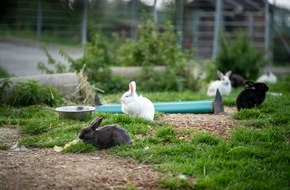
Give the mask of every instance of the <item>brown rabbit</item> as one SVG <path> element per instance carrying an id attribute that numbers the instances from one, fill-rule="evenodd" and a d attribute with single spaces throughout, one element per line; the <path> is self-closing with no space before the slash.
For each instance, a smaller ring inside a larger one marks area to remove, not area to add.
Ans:
<path id="1" fill-rule="evenodd" d="M 102 118 L 96 118 L 89 126 L 85 128 L 80 132 L 79 137 L 85 143 L 89 143 L 93 144 L 96 148 L 104 149 L 124 144 L 132 144 L 132 142 L 131 138 L 129 134 L 125 129 L 118 125 L 117 124 L 109 125 L 103 126 L 105 127 L 98 128 L 100 125 L 102 121 Z M 96 130 L 97 127 L 98 129 Z"/>

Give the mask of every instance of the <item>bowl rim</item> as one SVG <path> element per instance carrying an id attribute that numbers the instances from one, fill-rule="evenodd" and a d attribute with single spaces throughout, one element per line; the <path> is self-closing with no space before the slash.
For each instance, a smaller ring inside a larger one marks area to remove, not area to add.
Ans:
<path id="1" fill-rule="evenodd" d="M 65 112 L 76 113 L 86 112 L 90 112 L 95 110 L 95 107 L 91 106 L 88 106 L 78 105 L 76 106 L 63 106 L 55 108 L 56 111 L 59 112 L 63 112 L 61 113 Z M 88 109 L 79 110 L 75 109 L 76 110 L 70 110 L 69 108 L 76 108 L 79 107 L 83 107 Z M 68 108 L 69 109 L 67 110 L 63 110 L 64 108 Z"/>

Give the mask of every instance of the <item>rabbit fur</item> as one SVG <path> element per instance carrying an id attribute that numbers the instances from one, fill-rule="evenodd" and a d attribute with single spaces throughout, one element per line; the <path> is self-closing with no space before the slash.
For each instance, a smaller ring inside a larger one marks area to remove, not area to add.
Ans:
<path id="1" fill-rule="evenodd" d="M 121 104 L 122 104 L 121 108 L 122 112 L 123 112 L 132 116 L 135 117 L 143 118 L 144 119 L 153 121 L 154 119 L 155 109 L 153 103 L 147 98 L 142 96 L 138 96 L 136 92 L 136 85 L 135 81 L 133 81 L 129 83 L 129 91 L 126 92 L 122 95 L 121 100 Z"/>
<path id="2" fill-rule="evenodd" d="M 230 79 L 229 78 L 230 74 L 231 76 L 231 71 L 226 72 L 226 74 L 224 74 L 220 71 L 218 69 L 217 74 L 219 76 L 220 80 L 218 80 L 211 82 L 208 88 L 207 93 L 208 96 L 214 96 L 216 95 L 216 91 L 218 88 L 221 94 L 222 95 L 226 95 L 227 97 L 230 93 L 232 88 Z"/>
<path id="3" fill-rule="evenodd" d="M 106 149 L 111 147 L 120 145 L 125 144 L 132 144 L 132 142 L 131 138 L 129 134 L 125 129 L 118 125 L 117 124 L 109 125 L 103 126 L 105 127 L 98 128 L 102 122 L 102 118 L 96 118 L 89 126 L 85 128 L 80 132 L 79 137 L 84 143 L 88 143 L 92 144 L 96 147 L 102 149 Z"/>
<path id="4" fill-rule="evenodd" d="M 275 83 L 277 82 L 277 78 L 271 71 L 267 71 L 266 74 L 260 76 L 256 81 L 256 82 L 269 83 Z"/>
<path id="5" fill-rule="evenodd" d="M 259 83 L 261 82 L 255 83 L 251 81 L 247 81 L 244 83 L 248 86 L 237 96 L 236 103 L 236 105 L 238 110 L 243 109 L 247 109 L 255 107 L 261 105 L 264 101 L 266 97 L 266 93 L 269 89 L 269 87 L 264 83 Z"/>
<path id="6" fill-rule="evenodd" d="M 244 77 L 238 74 L 232 73 L 229 78 L 231 82 L 232 87 L 234 88 L 241 87 L 239 86 L 243 87 L 245 86 Z"/>

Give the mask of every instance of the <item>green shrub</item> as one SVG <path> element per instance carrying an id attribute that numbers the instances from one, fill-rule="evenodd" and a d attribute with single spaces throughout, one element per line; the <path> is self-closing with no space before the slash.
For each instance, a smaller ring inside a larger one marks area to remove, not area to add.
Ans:
<path id="1" fill-rule="evenodd" d="M 193 76 L 192 67 L 196 66 L 192 63 L 193 49 L 183 50 L 177 43 L 180 36 L 175 34 L 173 25 L 169 22 L 164 25 L 162 31 L 155 25 L 153 21 L 148 20 L 138 26 L 136 40 L 127 39 L 121 35 L 113 34 L 111 39 L 107 39 L 102 33 L 96 33 L 86 45 L 85 49 L 84 56 L 76 60 L 72 59 L 61 50 L 60 55 L 67 59 L 70 64 L 70 70 L 80 72 L 84 67 L 84 71 L 88 76 L 88 80 L 97 87 L 107 92 L 113 93 L 123 91 L 127 88 L 129 82 L 127 78 L 112 75 L 111 70 L 111 66 L 140 66 L 143 68 L 140 74 L 134 80 L 138 81 L 138 89 L 142 89 L 142 91 L 181 91 L 185 89 L 197 90 L 199 85 L 199 78 Z M 39 70 L 47 73 L 62 72 L 66 70 L 63 64 L 55 61 L 44 48 L 48 60 L 47 64 L 56 68 L 54 70 L 50 69 L 43 63 L 38 64 Z M 165 72 L 158 72 L 153 70 L 154 66 L 165 66 Z"/>
<path id="2" fill-rule="evenodd" d="M 220 43 L 221 50 L 218 54 L 216 58 L 216 64 L 218 69 L 224 72 L 230 70 L 234 73 L 239 74 L 248 79 L 256 79 L 259 73 L 259 70 L 262 65 L 262 58 L 263 60 L 262 54 L 252 45 L 245 32 L 239 32 L 237 39 L 230 43 L 229 38 L 225 35 L 221 36 Z"/>
<path id="3" fill-rule="evenodd" d="M 84 68 L 84 71 L 87 75 L 90 83 L 95 84 L 98 88 L 103 89 L 112 93 L 120 91 L 121 89 L 124 90 L 124 86 L 128 87 L 128 81 L 117 76 L 112 76 L 110 68 L 113 64 L 113 56 L 115 49 L 111 43 L 100 33 L 98 33 L 91 37 L 91 41 L 86 44 L 84 56 L 81 58 L 74 61 L 70 60 L 69 61 L 71 64 L 71 70 L 79 71 Z"/>
<path id="4" fill-rule="evenodd" d="M 3 78 L 5 79 L 1 79 L 0 82 L 0 102 L 2 102 L 2 98 L 6 90 L 11 87 L 12 82 L 8 79 L 10 78 Z"/>
<path id="5" fill-rule="evenodd" d="M 116 54 L 116 60 L 120 62 L 116 63 L 122 65 L 128 64 L 144 67 L 138 79 L 140 81 L 146 81 L 146 83 L 143 82 L 139 85 L 142 90 L 148 91 L 173 90 L 180 91 L 186 88 L 192 88 L 194 83 L 188 82 L 191 80 L 192 76 L 188 68 L 193 55 L 193 50 L 182 50 L 180 46 L 177 44 L 179 36 L 174 33 L 173 25 L 169 22 L 164 26 L 164 31 L 162 32 L 155 26 L 153 21 L 149 20 L 143 24 L 139 25 L 137 31 L 137 37 L 136 41 L 126 41 L 119 49 Z M 165 72 L 161 73 L 153 70 L 153 66 L 165 66 Z"/>
<path id="6" fill-rule="evenodd" d="M 180 66 L 183 67 L 186 61 L 182 59 L 189 60 L 192 56 L 192 54 L 187 54 L 187 52 L 181 50 L 181 47 L 177 43 L 180 36 L 175 34 L 173 26 L 169 21 L 164 26 L 164 31 L 160 32 L 152 20 L 148 20 L 138 26 L 137 31 L 137 39 L 134 41 L 128 39 L 121 41 L 120 48 L 116 52 L 116 65 L 131 66 L 172 66 L 176 67 Z"/>
<path id="7" fill-rule="evenodd" d="M 177 43 L 179 36 L 175 34 L 172 24 L 168 23 L 164 26 L 164 31 L 160 32 L 153 22 L 149 20 L 138 26 L 137 33 L 137 37 L 135 41 L 128 39 L 122 37 L 114 34 L 112 40 L 108 40 L 101 34 L 96 34 L 89 43 L 87 43 L 85 53 L 83 57 L 73 62 L 71 66 L 73 70 L 79 71 L 86 65 L 85 72 L 88 73 L 89 79 L 99 87 L 107 91 L 113 92 L 124 91 L 124 87 L 128 87 L 128 79 L 115 76 L 112 76 L 110 69 L 111 66 L 142 66 L 143 70 L 135 80 L 142 81 L 146 81 L 146 83 L 139 83 L 138 87 L 145 91 L 176 90 L 180 91 L 186 88 L 190 88 L 196 84 L 193 82 L 188 82 L 192 76 L 190 72 L 185 72 L 188 70 L 188 66 L 193 54 L 192 51 L 183 51 Z M 166 70 L 164 73 L 159 73 L 153 71 L 153 66 L 165 66 Z"/>
<path id="8" fill-rule="evenodd" d="M 11 105 L 16 106 L 25 106 L 41 104 L 45 104 L 51 106 L 57 105 L 58 101 L 62 100 L 61 99 L 60 96 L 58 92 L 55 88 L 51 87 L 45 87 L 37 83 L 39 82 L 32 80 L 31 81 L 21 82 L 19 82 L 12 88 L 13 94 L 10 101 L 11 101 Z"/>
<path id="9" fill-rule="evenodd" d="M 8 72 L 3 68 L 0 66 L 0 78 L 10 77 L 8 76 L 10 76 Z"/>

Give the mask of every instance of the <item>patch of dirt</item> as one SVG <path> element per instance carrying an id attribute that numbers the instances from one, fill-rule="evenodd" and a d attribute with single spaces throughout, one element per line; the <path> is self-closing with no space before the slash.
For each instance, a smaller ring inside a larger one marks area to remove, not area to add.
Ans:
<path id="1" fill-rule="evenodd" d="M 16 144 L 16 143 L 20 137 L 18 133 L 17 126 L 9 125 L 11 126 L 0 127 L 0 145 L 2 145 L 4 147 L 10 147 Z"/>
<path id="2" fill-rule="evenodd" d="M 204 132 L 209 132 L 207 133 L 218 135 L 224 138 L 228 138 L 228 133 L 231 127 L 235 125 L 237 122 L 231 118 L 232 114 L 238 111 L 235 107 L 225 107 L 225 111 L 223 113 L 217 114 L 167 114 L 160 118 L 158 120 L 169 124 L 174 126 L 177 131 L 180 130 L 196 130 Z"/>
<path id="3" fill-rule="evenodd" d="M 159 173 L 153 170 L 153 166 L 149 165 L 144 165 L 130 159 L 122 159 L 106 153 L 106 151 L 97 151 L 92 153 L 82 154 L 64 154 L 55 152 L 53 149 L 29 149 L 25 151 L 0 150 L 0 189 L 47 189 L 45 190 L 55 189 L 125 189 L 131 185 L 137 187 L 137 189 L 161 189 L 157 186 L 157 182 L 165 177 L 165 174 Z M 225 112 L 217 115 L 211 114 L 166 114 L 157 120 L 168 123 L 174 126 L 176 130 L 197 130 L 219 135 L 227 139 L 229 129 L 237 123 L 231 119 L 231 115 L 237 111 L 236 108 L 225 107 Z M 9 140 L 10 145 L 14 145 L 18 138 L 13 127 L 6 128 L 2 126 L 0 129 L 0 135 L 4 130 L 8 135 L 1 137 L 0 145 L 5 139 Z"/>
<path id="4" fill-rule="evenodd" d="M 93 153 L 83 154 L 61 154 L 56 152 L 52 149 L 28 149 L 30 150 L 17 152 L 11 151 L 0 151 L 0 189 L 73 189 L 125 189 L 130 184 L 135 186 L 139 189 L 158 189 L 156 183 L 164 176 L 160 173 L 152 171 L 152 166 L 146 165 L 141 165 L 132 160 L 118 158 L 107 154 L 105 151 L 98 151 Z"/>

